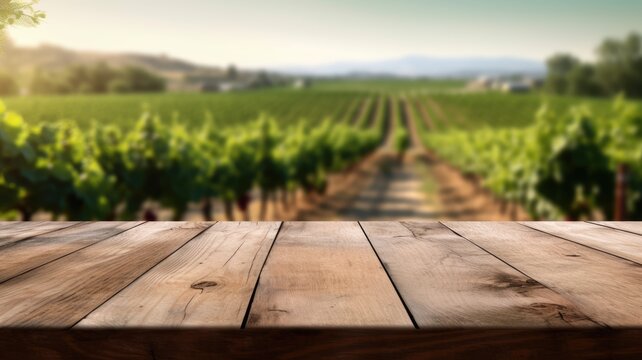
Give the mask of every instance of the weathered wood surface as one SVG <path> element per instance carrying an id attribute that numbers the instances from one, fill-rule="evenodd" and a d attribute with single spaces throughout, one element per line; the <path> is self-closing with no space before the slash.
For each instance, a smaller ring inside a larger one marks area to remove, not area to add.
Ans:
<path id="1" fill-rule="evenodd" d="M 614 255 L 642 264 L 642 236 L 623 231 L 586 222 L 538 222 L 530 221 L 521 223 L 536 230 L 544 232 Z"/>
<path id="2" fill-rule="evenodd" d="M 591 223 L 593 223 L 612 228 L 630 232 L 635 234 L 642 235 L 642 222 L 626 221 L 595 221 Z"/>
<path id="3" fill-rule="evenodd" d="M 558 294 L 513 268 L 437 222 L 361 222 L 363 228 L 420 327 L 449 327 L 472 326 L 500 327 L 575 326 L 592 326 L 596 325 L 577 310 L 574 305 Z"/>
<path id="4" fill-rule="evenodd" d="M 0 226 L 0 249 L 1 249 L 12 244 L 32 237 L 78 224 L 80 222 L 74 222 L 62 221 L 58 222 L 52 221 L 42 221 L 40 222 L 3 222 Z"/>
<path id="5" fill-rule="evenodd" d="M 528 227 L 519 223 L 503 222 L 445 222 L 446 226 L 531 278 L 559 293 L 574 304 L 582 312 L 596 322 L 610 326 L 642 326 L 642 267 L 638 264 Z"/>
<path id="6" fill-rule="evenodd" d="M 200 223 L 178 222 L 119 222 L 105 223 L 0 222 L 0 330 L 10 327 L 74 328 L 75 334 L 91 333 L 93 337 L 59 338 L 81 347 L 99 343 L 122 332 L 145 328 L 151 340 L 165 338 L 153 329 L 210 329 L 216 333 L 222 326 L 247 335 L 251 328 L 336 327 L 389 329 L 390 333 L 415 329 L 435 331 L 432 341 L 447 334 L 449 329 L 472 329 L 457 341 L 463 344 L 477 340 L 508 344 L 482 334 L 495 327 L 516 335 L 511 344 L 535 343 L 551 337 L 514 328 L 568 330 L 584 348 L 590 348 L 590 339 L 597 334 L 618 342 L 629 338 L 629 329 L 642 329 L 642 233 L 640 222 L 574 223 L 414 222 L 239 222 Z M 363 347 L 369 340 L 359 334 L 353 343 Z M 602 332 L 606 327 L 623 330 L 627 334 Z M 417 350 L 421 343 L 417 342 L 406 350 Z"/>
<path id="7" fill-rule="evenodd" d="M 361 327 L 380 326 L 413 328 L 412 323 L 400 299 L 357 222 L 286 222 L 281 230 L 261 275 L 249 316 L 247 327 L 274 327 L 281 326 L 304 327 Z"/>
<path id="8" fill-rule="evenodd" d="M 90 245 L 118 234 L 138 225 L 142 222 L 97 222 L 93 223 L 83 223 L 35 236 L 19 242 L 15 242 L 0 252 L 0 283 L 18 275 Z"/>
<path id="9" fill-rule="evenodd" d="M 121 327 L 126 326 L 148 327 L 153 326 L 223 326 L 240 328 L 261 268 L 277 233 L 280 223 L 276 222 L 254 223 L 240 222 L 219 222 L 182 247 L 160 264 L 149 271 L 79 323 L 76 327 L 101 326 Z"/>
<path id="10" fill-rule="evenodd" d="M 90 246 L 0 284 L 0 326 L 44 326 L 64 328 L 72 326 L 115 294 L 209 226 L 205 223 L 163 222 L 153 223 L 149 222 Z"/>

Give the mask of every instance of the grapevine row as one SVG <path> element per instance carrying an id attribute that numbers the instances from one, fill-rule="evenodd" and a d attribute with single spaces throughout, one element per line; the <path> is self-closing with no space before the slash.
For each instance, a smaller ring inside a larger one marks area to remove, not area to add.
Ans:
<path id="1" fill-rule="evenodd" d="M 424 134 L 425 144 L 442 158 L 469 175 L 482 178 L 483 185 L 503 200 L 520 203 L 534 219 L 555 219 L 559 218 L 576 219 L 593 217 L 597 213 L 608 219 L 613 218 L 615 205 L 616 171 L 623 166 L 630 171 L 626 175 L 628 192 L 624 206 L 631 219 L 642 219 L 642 110 L 636 105 L 617 98 L 610 113 L 597 117 L 587 106 L 575 106 L 561 113 L 544 106 L 537 112 L 535 123 L 529 127 L 517 129 L 505 129 L 489 128 L 472 131 L 454 130 Z"/>
<path id="2" fill-rule="evenodd" d="M 317 124 L 307 120 L 281 130 L 276 120 L 264 115 L 250 125 L 220 127 L 211 119 L 201 128 L 192 131 L 178 124 L 168 125 L 146 111 L 132 130 L 124 131 L 115 126 L 95 126 L 88 131 L 82 131 L 75 123 L 62 121 L 30 126 L 18 115 L 0 106 L 0 213 L 17 212 L 27 221 L 38 210 L 75 220 L 96 219 L 134 219 L 146 201 L 155 201 L 173 210 L 175 219 L 182 218 L 189 203 L 203 201 L 206 218 L 211 218 L 209 200 L 215 197 L 224 201 L 227 217 L 232 218 L 234 204 L 247 213 L 248 195 L 253 188 L 260 189 L 263 212 L 268 198 L 279 192 L 285 195 L 300 187 L 307 193 L 321 193 L 325 191 L 327 173 L 344 169 L 378 146 L 383 136 L 381 118 L 373 128 L 361 129 L 327 119 Z"/>

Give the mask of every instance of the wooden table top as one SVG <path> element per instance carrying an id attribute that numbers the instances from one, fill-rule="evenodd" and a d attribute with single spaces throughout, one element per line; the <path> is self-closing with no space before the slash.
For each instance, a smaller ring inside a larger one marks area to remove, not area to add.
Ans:
<path id="1" fill-rule="evenodd" d="M 642 326 L 642 222 L 406 222 L 0 222 L 0 328 L 190 328 L 385 328 L 408 329 L 463 328 L 622 328 Z"/>

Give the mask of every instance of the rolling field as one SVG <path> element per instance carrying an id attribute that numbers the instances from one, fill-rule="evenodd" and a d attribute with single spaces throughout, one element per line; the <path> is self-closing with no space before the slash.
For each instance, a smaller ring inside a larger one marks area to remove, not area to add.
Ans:
<path id="1" fill-rule="evenodd" d="M 200 126 L 207 117 L 213 118 L 218 126 L 225 127 L 245 124 L 256 119 L 262 112 L 273 117 L 281 125 L 294 123 L 301 119 L 319 121 L 327 117 L 337 120 L 344 120 L 356 110 L 354 105 L 366 96 L 359 91 L 343 91 L 329 92 L 325 91 L 276 89 L 265 91 L 253 91 L 230 93 L 171 93 L 149 94 L 43 96 L 8 98 L 4 100 L 9 109 L 22 115 L 27 122 L 34 124 L 58 121 L 62 119 L 75 121 L 81 128 L 86 128 L 93 123 L 117 125 L 123 129 L 130 129 L 137 121 L 144 109 L 148 109 L 154 114 L 158 114 L 163 122 L 167 122 L 176 120 L 187 127 Z"/>
<path id="2" fill-rule="evenodd" d="M 486 127 L 523 127 L 533 123 L 536 111 L 543 104 L 548 104 L 553 111 L 565 111 L 571 106 L 581 104 L 589 106 L 598 116 L 607 113 L 612 107 L 612 99 L 552 96 L 537 93 L 521 94 L 505 94 L 496 92 L 478 93 L 459 92 L 464 82 L 455 80 L 405 80 L 384 79 L 380 80 L 329 80 L 314 82 L 312 88 L 303 90 L 281 89 L 227 93 L 175 93 L 153 94 L 41 96 L 8 98 L 4 100 L 9 109 L 20 114 L 30 123 L 52 122 L 63 119 L 75 121 L 83 129 L 92 124 L 114 124 L 124 129 L 130 129 L 146 108 L 166 122 L 177 121 L 188 127 L 199 126 L 206 118 L 213 118 L 218 126 L 225 127 L 244 124 L 256 119 L 262 112 L 273 117 L 280 124 L 290 124 L 302 119 L 317 121 L 327 117 L 337 121 L 354 120 L 359 111 L 359 104 L 371 94 L 408 94 L 417 101 L 433 122 L 433 130 L 442 130 L 454 128 L 469 130 Z"/>
<path id="3" fill-rule="evenodd" d="M 546 95 L 537 93 L 521 94 L 506 94 L 495 92 L 486 93 L 463 93 L 451 94 L 439 93 L 421 97 L 437 129 L 447 129 L 455 127 L 465 130 L 469 130 L 486 127 L 501 128 L 530 126 L 534 121 L 536 112 L 542 104 L 547 104 L 553 112 L 563 112 L 576 105 L 587 105 L 598 117 L 610 112 L 613 104 L 612 99 L 600 98 L 584 98 Z"/>
<path id="4" fill-rule="evenodd" d="M 321 80 L 313 82 L 312 89 L 317 90 L 330 91 L 334 92 L 339 91 L 382 92 L 403 92 L 438 93 L 460 90 L 465 85 L 465 81 L 461 80 L 445 79 L 377 79 Z"/>

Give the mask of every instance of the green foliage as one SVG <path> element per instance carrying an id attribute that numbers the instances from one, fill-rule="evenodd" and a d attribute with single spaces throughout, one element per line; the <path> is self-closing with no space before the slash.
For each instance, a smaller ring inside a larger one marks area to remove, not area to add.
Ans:
<path id="1" fill-rule="evenodd" d="M 7 99 L 8 107 L 21 114 L 32 123 L 56 122 L 61 118 L 74 120 L 82 129 L 90 129 L 93 120 L 101 124 L 113 124 L 123 130 L 131 130 L 141 112 L 141 104 L 146 104 L 160 115 L 161 119 L 170 120 L 177 113 L 183 124 L 191 130 L 202 127 L 205 114 L 214 114 L 218 127 L 227 128 L 249 123 L 258 118 L 263 111 L 275 118 L 279 127 L 289 126 L 298 122 L 304 114 L 311 121 L 328 117 L 340 120 L 350 104 L 356 99 L 361 97 L 361 93 L 353 92 L 329 92 L 309 90 L 301 91 L 278 89 L 260 91 L 250 91 L 235 93 L 161 93 L 127 94 L 45 96 L 18 97 Z"/>
<path id="2" fill-rule="evenodd" d="M 561 112 L 578 103 L 590 105 L 598 118 L 609 114 L 612 107 L 609 99 L 597 98 L 586 98 L 567 96 L 559 96 L 535 94 L 507 94 L 492 92 L 485 93 L 435 94 L 429 96 L 439 107 L 441 111 L 437 111 L 428 100 L 423 102 L 438 130 L 457 128 L 464 130 L 474 130 L 489 127 L 497 128 L 502 127 L 526 127 L 533 124 L 533 116 L 543 102 L 548 104 L 550 111 Z"/>
<path id="3" fill-rule="evenodd" d="M 376 93 L 383 93 L 406 92 L 408 91 L 426 93 L 442 92 L 462 89 L 465 85 L 465 80 L 445 79 L 432 79 L 428 78 L 422 79 L 407 79 L 385 78 L 378 79 L 374 78 L 355 78 L 353 79 L 339 79 L 317 80 L 313 82 L 312 88 L 316 90 L 331 91 L 331 92 L 340 91 L 354 91 Z"/>
<path id="4" fill-rule="evenodd" d="M 165 81 L 160 77 L 144 69 L 136 67 L 127 67 L 120 69 L 114 69 L 103 63 L 89 66 L 81 65 L 74 65 L 61 72 L 46 72 L 40 69 L 36 70 L 31 81 L 30 90 L 31 94 L 96 94 L 109 92 L 120 93 L 145 92 L 162 92 L 165 88 Z"/>
<path id="5" fill-rule="evenodd" d="M 642 97 L 642 38 L 639 34 L 633 33 L 621 40 L 609 38 L 603 41 L 597 49 L 598 58 L 596 64 L 581 63 L 579 59 L 569 54 L 557 54 L 548 59 L 547 63 L 548 71 L 546 79 L 546 88 L 549 92 L 557 94 L 580 95 L 615 95 L 622 92 L 631 97 Z"/>
<path id="6" fill-rule="evenodd" d="M 547 60 L 547 75 L 545 85 L 548 91 L 557 94 L 569 94 L 569 77 L 573 70 L 580 65 L 580 60 L 569 54 L 555 54 Z"/>
<path id="7" fill-rule="evenodd" d="M 51 212 L 55 216 L 62 215 L 79 220 L 106 217 L 110 208 L 109 200 L 106 195 L 110 193 L 113 185 L 113 178 L 105 174 L 95 158 L 91 157 L 91 152 L 81 131 L 73 124 L 64 122 L 28 127 L 18 115 L 4 111 L 4 104 L 1 111 L 0 136 L 1 147 L 0 156 L 0 184 L 1 210 L 18 210 L 26 220 L 35 212 L 41 210 Z"/>
<path id="8" fill-rule="evenodd" d="M 614 168 L 618 165 L 626 165 L 630 171 L 629 178 L 629 195 L 627 199 L 627 207 L 633 218 L 642 219 L 642 110 L 638 104 L 627 103 L 623 97 L 618 97 L 614 103 L 613 112 L 613 116 L 603 119 L 601 125 L 603 130 L 602 135 L 607 145 L 606 152 L 612 162 L 610 167 Z"/>
<path id="9" fill-rule="evenodd" d="M 492 129 L 488 128 L 472 131 L 451 130 L 443 133 L 426 133 L 425 140 L 427 145 L 433 149 L 442 157 L 468 174 L 479 176 L 483 181 L 484 185 L 501 198 L 521 203 L 534 218 L 567 218 L 576 219 L 589 216 L 598 210 L 607 217 L 611 217 L 614 200 L 615 166 L 620 163 L 630 164 L 632 168 L 629 207 L 632 216 L 638 219 L 642 217 L 642 203 L 639 199 L 642 191 L 642 165 L 642 114 L 637 107 L 619 100 L 611 113 L 598 118 L 586 107 L 575 107 L 561 114 L 544 107 L 538 112 L 536 124 L 520 129 Z"/>
<path id="10" fill-rule="evenodd" d="M 602 95 L 604 91 L 597 79 L 595 67 L 590 64 L 580 64 L 575 66 L 568 75 L 567 81 L 568 81 L 566 92 L 570 95 L 580 95 L 595 96 Z"/>
<path id="11" fill-rule="evenodd" d="M 639 34 L 633 33 L 621 40 L 613 39 L 607 39 L 597 48 L 598 60 L 596 66 L 598 79 L 605 90 L 612 95 L 622 92 L 631 97 L 642 97 L 642 38 Z"/>
<path id="12" fill-rule="evenodd" d="M 408 148 L 410 144 L 409 134 L 404 120 L 404 110 L 402 109 L 398 100 L 394 98 L 391 105 L 391 111 L 393 115 L 393 119 L 395 122 L 394 135 L 394 146 L 396 151 L 401 158 L 405 152 Z"/>
<path id="13" fill-rule="evenodd" d="M 599 83 L 597 78 L 595 66 L 588 63 L 583 63 L 577 58 L 569 54 L 556 54 L 547 60 L 547 75 L 545 81 L 545 87 L 548 92 L 560 95 L 580 95 L 595 96 L 603 94 L 604 90 Z"/>
<path id="14" fill-rule="evenodd" d="M 18 25 L 27 26 L 31 26 L 39 24 L 45 17 L 45 13 L 35 8 L 35 5 L 39 2 L 36 0 L 27 1 L 15 0 L 0 0 L 0 31 L 3 30 L 8 26 Z"/>
<path id="15" fill-rule="evenodd" d="M 3 104 L 0 110 L 0 214 L 18 210 L 26 220 L 36 211 L 42 210 L 71 219 L 96 219 L 135 218 L 146 202 L 151 200 L 173 210 L 176 220 L 182 217 L 189 203 L 216 196 L 229 203 L 236 200 L 240 207 L 247 199 L 247 194 L 256 186 L 267 194 L 279 190 L 289 190 L 299 186 L 308 192 L 324 193 L 328 172 L 342 170 L 376 147 L 381 140 L 378 132 L 354 128 L 347 124 L 339 124 L 328 119 L 316 126 L 306 121 L 300 121 L 295 128 L 279 131 L 276 120 L 263 115 L 254 123 L 220 129 L 211 121 L 202 129 L 190 130 L 176 123 L 169 125 L 147 111 L 143 114 L 132 130 L 125 132 L 114 126 L 94 126 L 85 134 L 74 123 L 62 121 L 29 127 L 17 114 L 6 112 Z M 124 204 L 122 212 L 117 211 Z"/>

